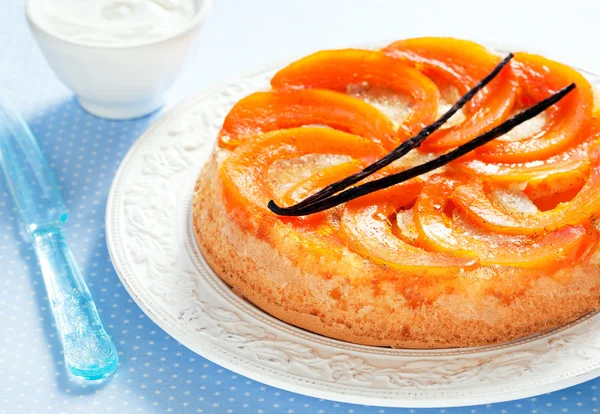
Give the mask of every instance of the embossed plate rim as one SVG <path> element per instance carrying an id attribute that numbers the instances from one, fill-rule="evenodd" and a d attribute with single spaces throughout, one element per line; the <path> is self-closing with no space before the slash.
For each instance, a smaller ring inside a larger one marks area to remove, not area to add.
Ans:
<path id="1" fill-rule="evenodd" d="M 261 382 L 291 391 L 321 398 L 353 403 L 387 406 L 418 407 L 440 407 L 469 405 L 496 402 L 517 399 L 552 391 L 583 382 L 600 374 L 600 357 L 595 359 L 593 364 L 588 364 L 588 369 L 579 369 L 574 372 L 562 372 L 558 379 L 545 377 L 528 383 L 475 387 L 465 389 L 421 389 L 375 390 L 354 385 L 340 385 L 335 382 L 308 378 L 275 369 L 268 365 L 247 360 L 212 342 L 205 336 L 191 332 L 178 319 L 162 311 L 161 307 L 148 298 L 146 289 L 131 269 L 122 247 L 124 236 L 117 231 L 124 183 L 131 178 L 129 166 L 141 155 L 140 150 L 165 126 L 220 91 L 265 74 L 282 65 L 273 63 L 231 82 L 224 83 L 186 100 L 165 114 L 141 136 L 128 152 L 115 176 L 109 195 L 106 212 L 106 236 L 110 256 L 123 285 L 141 309 L 160 327 L 191 350 L 226 368 Z M 451 351 L 456 354 L 463 353 L 474 355 L 495 352 L 499 353 L 542 340 L 558 340 L 574 327 L 592 324 L 592 319 L 598 320 L 598 315 L 549 334 L 501 347 L 489 347 Z M 189 226 L 189 205 L 176 207 L 184 214 L 176 214 L 176 218 L 186 220 L 185 227 Z M 187 202 L 191 197 L 192 188 L 187 183 L 183 187 L 186 193 L 183 197 Z M 350 353 L 361 355 L 364 361 L 372 352 L 360 353 L 360 345 Z M 212 139 L 207 143 L 201 144 L 200 148 L 205 151 L 211 151 Z M 436 352 L 420 351 L 413 353 L 423 358 Z M 239 313 L 241 306 L 231 308 Z M 190 256 L 193 266 L 197 265 L 194 258 Z M 595 77 L 590 71 L 582 71 Z M 189 255 L 199 254 L 188 251 Z M 324 350 L 329 345 L 322 345 Z M 187 233 L 180 236 L 185 238 Z"/>

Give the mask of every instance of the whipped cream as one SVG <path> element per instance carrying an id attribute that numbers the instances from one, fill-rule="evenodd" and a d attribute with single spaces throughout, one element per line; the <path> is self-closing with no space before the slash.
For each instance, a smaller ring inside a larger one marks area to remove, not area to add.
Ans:
<path id="1" fill-rule="evenodd" d="M 198 0 L 31 0 L 29 6 L 31 15 L 42 28 L 55 35 L 79 43 L 98 46 L 128 46 L 162 40 L 182 31 L 190 25 L 198 10 Z"/>

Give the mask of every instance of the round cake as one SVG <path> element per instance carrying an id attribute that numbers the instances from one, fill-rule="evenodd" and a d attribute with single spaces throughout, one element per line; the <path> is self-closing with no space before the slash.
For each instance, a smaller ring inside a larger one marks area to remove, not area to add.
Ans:
<path id="1" fill-rule="evenodd" d="M 329 337 L 360 344 L 404 348 L 470 347 L 507 341 L 560 326 L 600 307 L 600 266 L 598 213 L 600 208 L 600 124 L 596 117 L 595 92 L 588 81 L 576 69 L 523 51 L 506 57 L 469 41 L 445 38 L 421 38 L 397 41 L 380 50 L 349 49 L 321 51 L 292 63 L 275 74 L 269 91 L 255 93 L 240 100 L 227 115 L 212 154 L 198 177 L 193 202 L 193 225 L 199 249 L 216 273 L 237 293 L 271 315 L 293 325 Z M 502 129 L 529 109 L 572 84 L 554 104 L 509 131 Z M 404 155 L 376 169 L 372 168 L 415 141 L 415 136 L 424 138 Z M 407 179 L 391 181 L 420 164 L 438 164 Z M 389 184 L 360 194 L 355 190 L 385 181 Z M 428 127 L 445 114 L 454 113 L 441 127 Z M 495 131 L 494 139 L 470 145 Z M 344 191 L 355 195 L 332 203 Z M 361 179 L 339 188 L 349 177 Z M 464 150 L 460 156 L 450 157 L 457 149 Z"/>

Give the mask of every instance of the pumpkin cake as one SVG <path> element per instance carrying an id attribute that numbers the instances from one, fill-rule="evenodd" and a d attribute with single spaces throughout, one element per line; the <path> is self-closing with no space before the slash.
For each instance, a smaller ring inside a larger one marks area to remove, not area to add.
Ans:
<path id="1" fill-rule="evenodd" d="M 589 82 L 576 70 L 540 56 L 519 52 L 504 66 L 498 66 L 504 57 L 473 42 L 446 38 L 422 38 L 397 41 L 380 50 L 343 49 L 318 52 L 293 63 L 274 74 L 269 91 L 253 93 L 239 101 L 227 115 L 212 154 L 198 177 L 193 200 L 193 227 L 200 250 L 213 269 L 234 291 L 276 318 L 309 331 L 352 343 L 403 348 L 469 347 L 507 341 L 560 326 L 600 307 L 600 278 L 597 216 L 600 208 L 600 125 L 595 115 L 594 93 Z M 436 168 L 372 192 L 318 210 L 292 209 L 312 195 L 318 206 L 320 190 L 360 172 L 423 131 L 495 69 L 495 75 L 439 128 L 429 134 L 408 153 L 347 188 L 389 177 L 460 148 L 570 84 L 574 87 L 537 115 L 500 136 Z M 280 214 L 274 205 L 296 214 Z"/>

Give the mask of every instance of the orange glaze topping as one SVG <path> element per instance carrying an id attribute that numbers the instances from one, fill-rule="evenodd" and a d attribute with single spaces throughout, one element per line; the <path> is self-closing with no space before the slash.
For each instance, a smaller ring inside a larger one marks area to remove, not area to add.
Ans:
<path id="1" fill-rule="evenodd" d="M 373 284 L 390 277 L 410 302 L 417 305 L 465 284 L 447 282 L 478 268 L 508 269 L 520 280 L 500 288 L 493 286 L 493 293 L 504 300 L 516 298 L 517 292 L 537 277 L 554 274 L 564 264 L 578 260 L 597 244 L 598 236 L 594 222 L 600 209 L 600 125 L 593 115 L 594 101 L 591 87 L 585 78 L 569 67 L 532 54 L 516 53 L 513 61 L 465 107 L 461 119 L 431 135 L 419 149 L 365 180 L 373 179 L 419 164 L 459 145 L 492 128 L 517 112 L 575 81 L 577 89 L 543 113 L 538 129 L 515 139 L 498 139 L 430 175 L 422 176 L 357 199 L 328 211 L 304 217 L 278 217 L 265 207 L 271 198 L 284 206 L 296 203 L 326 186 L 361 170 L 436 119 L 441 106 L 454 103 L 446 91 L 453 89 L 462 95 L 496 66 L 502 57 L 473 42 L 443 38 L 423 38 L 398 41 L 379 51 L 351 49 L 318 52 L 293 63 L 278 72 L 271 80 L 272 91 L 255 93 L 239 101 L 227 116 L 219 136 L 218 146 L 229 152 L 220 169 L 224 198 L 233 219 L 247 231 L 268 238 L 276 225 L 298 230 L 298 240 L 309 239 L 325 260 L 340 245 L 373 263 Z M 391 119 L 370 100 L 348 95 L 349 87 L 357 84 L 382 90 L 407 102 L 403 120 Z"/>

